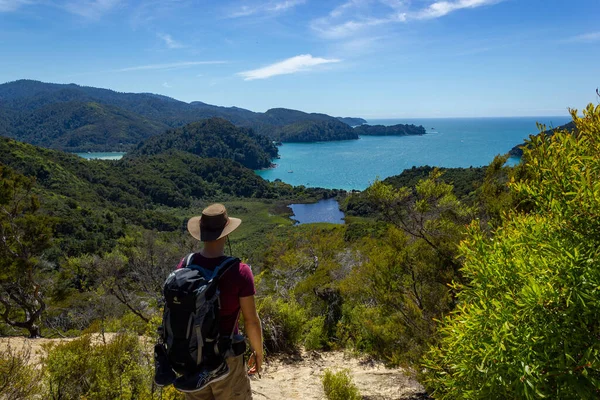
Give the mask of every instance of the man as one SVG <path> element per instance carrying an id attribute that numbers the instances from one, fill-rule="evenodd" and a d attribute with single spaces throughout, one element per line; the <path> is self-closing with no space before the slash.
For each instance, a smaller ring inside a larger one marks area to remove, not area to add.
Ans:
<path id="1" fill-rule="evenodd" d="M 243 361 L 243 355 L 227 358 L 226 362 L 229 368 L 229 374 L 223 379 L 209 383 L 208 386 L 199 391 L 186 394 L 186 400 L 248 400 L 252 398 L 248 374 L 260 373 L 263 360 L 262 329 L 260 320 L 257 313 L 254 296 L 255 292 L 254 281 L 251 269 L 247 264 L 242 263 L 230 267 L 219 280 L 220 302 L 220 335 L 230 336 L 232 331 L 237 334 L 237 327 L 240 310 L 244 320 L 244 328 L 252 349 L 254 363 L 248 372 Z M 242 221 L 237 218 L 228 217 L 226 209 L 222 204 L 212 204 L 203 210 L 202 215 L 190 219 L 187 226 L 190 234 L 195 238 L 203 242 L 203 247 L 198 253 L 194 253 L 189 263 L 208 269 L 213 269 L 226 259 L 225 246 L 229 234 L 239 227 Z M 178 268 L 182 268 L 188 256 L 179 263 Z"/>

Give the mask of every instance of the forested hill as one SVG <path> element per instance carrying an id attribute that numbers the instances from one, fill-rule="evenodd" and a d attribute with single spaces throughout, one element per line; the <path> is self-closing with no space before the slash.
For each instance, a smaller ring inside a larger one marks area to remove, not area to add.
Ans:
<path id="1" fill-rule="evenodd" d="M 354 128 L 354 131 L 359 135 L 384 136 L 424 135 L 427 132 L 423 126 L 418 126 L 411 124 L 398 124 L 390 126 L 378 125 L 361 125 Z"/>
<path id="2" fill-rule="evenodd" d="M 286 141 L 286 131 L 298 132 L 294 140 L 300 135 L 302 141 L 317 134 L 317 140 L 332 140 L 347 139 L 349 126 L 336 118 L 323 114 L 310 113 L 280 108 L 271 109 L 264 113 L 259 113 L 237 107 L 221 107 L 199 102 L 186 103 L 164 96 L 147 93 L 121 93 L 110 90 L 69 84 L 54 84 L 28 80 L 21 80 L 0 85 L 0 135 L 6 136 L 46 147 L 70 151 L 80 151 L 129 150 L 142 140 L 162 132 L 168 128 L 175 128 L 210 117 L 221 117 L 238 126 L 251 128 L 257 133 L 269 136 L 273 140 Z M 286 129 L 287 125 L 295 125 Z"/>
<path id="3" fill-rule="evenodd" d="M 343 117 L 337 117 L 337 119 L 351 126 L 357 126 L 368 123 L 365 119 L 361 118 Z"/>
<path id="4" fill-rule="evenodd" d="M 290 195 L 294 189 L 287 185 L 266 182 L 251 170 L 232 160 L 201 157 L 177 150 L 171 150 L 160 154 L 123 159 L 119 161 L 85 160 L 75 155 L 39 147 L 0 137 L 0 169 L 9 168 L 36 181 L 35 190 L 42 199 L 44 212 L 57 219 L 58 223 L 55 234 L 60 241 L 61 253 L 67 255 L 108 251 L 123 234 L 124 227 L 135 226 L 164 231 L 180 230 L 183 222 L 177 211 L 177 207 L 188 207 L 199 199 L 214 199 L 229 196 L 239 197 L 277 198 Z"/>
<path id="5" fill-rule="evenodd" d="M 540 134 L 551 136 L 557 131 L 561 131 L 565 130 L 570 132 L 574 132 L 575 128 L 575 122 L 570 122 L 566 124 L 553 129 L 551 129 L 541 132 Z M 516 157 L 522 157 L 523 153 L 522 147 L 527 144 L 523 143 L 512 148 L 509 152 L 510 155 Z"/>
<path id="6" fill-rule="evenodd" d="M 127 157 L 132 157 L 140 155 L 156 155 L 173 149 L 183 151 L 207 158 L 222 158 L 234 160 L 248 168 L 257 169 L 271 167 L 271 160 L 277 156 L 277 147 L 266 137 L 255 133 L 249 128 L 238 128 L 231 123 L 221 118 L 211 118 L 175 129 L 158 136 L 153 137 L 138 145 L 136 149 L 128 154 Z"/>

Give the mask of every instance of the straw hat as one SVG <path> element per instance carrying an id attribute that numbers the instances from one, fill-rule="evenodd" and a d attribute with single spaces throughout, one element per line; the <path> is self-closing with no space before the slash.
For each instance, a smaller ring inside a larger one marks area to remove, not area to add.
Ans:
<path id="1" fill-rule="evenodd" d="M 217 203 L 209 206 L 204 209 L 201 216 L 192 217 L 188 222 L 187 227 L 190 234 L 195 238 L 203 242 L 214 241 L 227 236 L 237 228 L 238 228 L 242 221 L 238 218 L 228 217 L 225 206 Z"/>

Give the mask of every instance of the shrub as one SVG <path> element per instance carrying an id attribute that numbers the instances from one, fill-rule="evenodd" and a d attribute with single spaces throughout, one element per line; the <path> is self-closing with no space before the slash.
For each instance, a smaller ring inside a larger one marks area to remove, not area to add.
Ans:
<path id="1" fill-rule="evenodd" d="M 328 400 L 360 400 L 361 398 L 357 387 L 353 383 L 348 370 L 344 370 L 334 373 L 331 370 L 327 369 L 324 374 L 322 381 L 325 395 Z"/>
<path id="2" fill-rule="evenodd" d="M 462 271 L 467 283 L 454 285 L 459 292 L 457 309 L 442 323 L 438 344 L 430 349 L 425 362 L 427 369 L 426 384 L 437 399 L 596 399 L 600 396 L 600 238 L 600 107 L 590 105 L 581 119 L 572 111 L 577 133 L 558 132 L 551 137 L 536 137 L 523 152 L 527 179 L 510 185 L 517 197 L 529 201 L 532 206 L 530 214 L 516 213 L 506 215 L 491 239 L 476 225 L 471 226 L 467 239 L 460 247 L 465 262 Z"/>
<path id="3" fill-rule="evenodd" d="M 294 301 L 286 302 L 281 299 L 274 299 L 271 297 L 265 297 L 258 302 L 257 308 L 262 322 L 263 330 L 264 343 L 266 350 L 271 352 L 295 350 L 301 341 L 307 319 L 306 312 Z"/>
<path id="4" fill-rule="evenodd" d="M 152 377 L 153 369 L 150 363 L 149 352 L 144 351 L 138 337 L 128 333 L 122 333 L 114 336 L 111 340 L 104 343 L 101 335 L 94 341 L 91 335 L 85 335 L 77 339 L 47 348 L 46 365 L 46 374 L 45 378 L 48 390 L 48 398 L 57 399 L 85 398 L 90 400 L 115 399 L 151 399 L 155 397 L 152 388 Z"/>
<path id="5" fill-rule="evenodd" d="M 307 332 L 304 339 L 304 345 L 307 350 L 318 350 L 325 349 L 329 347 L 327 337 L 327 333 L 324 325 L 325 321 L 325 316 L 321 316 L 312 319 L 308 322 L 307 327 Z"/>
<path id="6" fill-rule="evenodd" d="M 31 348 L 26 346 L 19 351 L 9 344 L 0 350 L 0 399 L 7 400 L 22 400 L 36 398 L 41 391 L 40 382 L 41 370 L 29 365 L 31 353 Z"/>

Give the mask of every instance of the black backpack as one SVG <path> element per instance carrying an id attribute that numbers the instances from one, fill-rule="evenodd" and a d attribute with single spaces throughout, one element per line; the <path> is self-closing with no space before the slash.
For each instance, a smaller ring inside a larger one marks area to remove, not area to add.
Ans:
<path id="1" fill-rule="evenodd" d="M 162 324 L 159 331 L 171 368 L 180 374 L 190 373 L 197 370 L 201 367 L 210 367 L 221 363 L 231 347 L 231 337 L 220 337 L 219 332 L 219 316 L 220 306 L 218 284 L 220 278 L 229 268 L 240 263 L 240 259 L 228 257 L 212 271 L 191 263 L 194 253 L 186 257 L 184 266 L 170 274 L 166 280 L 163 289 L 165 304 Z"/>

